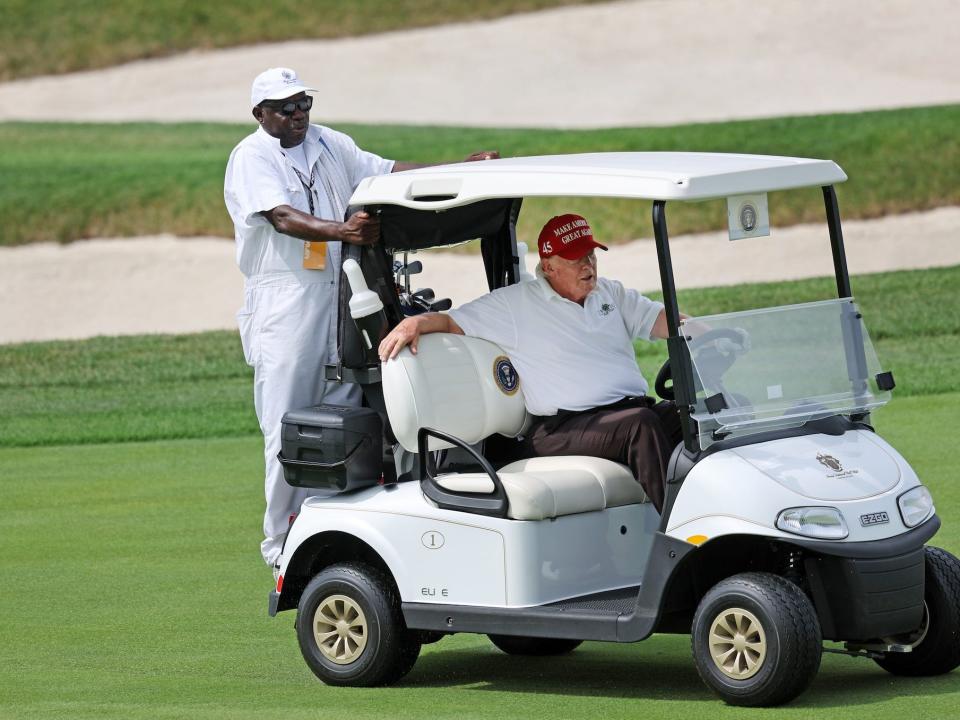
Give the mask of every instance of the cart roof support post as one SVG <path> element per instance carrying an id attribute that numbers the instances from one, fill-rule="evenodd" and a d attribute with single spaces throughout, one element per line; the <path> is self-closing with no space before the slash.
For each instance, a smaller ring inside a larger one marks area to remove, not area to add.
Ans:
<path id="1" fill-rule="evenodd" d="M 838 205 L 835 188 L 831 185 L 822 187 L 823 195 L 834 263 L 835 274 L 839 298 L 853 297 L 847 266 Z"/>
<path id="2" fill-rule="evenodd" d="M 665 311 L 669 335 L 667 342 L 669 357 L 671 365 L 675 400 L 681 419 L 684 447 L 691 453 L 696 452 L 699 448 L 690 413 L 695 396 L 691 364 L 685 343 L 680 333 L 680 317 L 669 248 L 665 209 L 666 201 L 657 199 L 653 204 L 652 215 L 655 240 L 657 251 Z"/>

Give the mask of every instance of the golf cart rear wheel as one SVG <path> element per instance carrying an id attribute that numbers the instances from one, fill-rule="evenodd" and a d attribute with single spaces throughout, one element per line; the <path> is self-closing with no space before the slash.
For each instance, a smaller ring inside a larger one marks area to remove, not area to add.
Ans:
<path id="1" fill-rule="evenodd" d="M 535 656 L 553 656 L 566 654 L 571 652 L 581 644 L 582 640 L 514 636 L 502 635 L 487 635 L 492 643 L 503 652 L 512 655 Z"/>
<path id="2" fill-rule="evenodd" d="M 753 572 L 740 574 L 721 581 L 704 596 L 694 616 L 691 642 L 695 663 L 702 680 L 728 704 L 744 706 L 775 706 L 790 701 L 807 688 L 819 669 L 822 649 L 822 637 L 815 609 L 805 594 L 794 584 L 781 577 L 766 573 Z"/>
<path id="3" fill-rule="evenodd" d="M 301 651 L 309 667 L 320 680 L 331 685 L 366 686 L 386 685 L 398 680 L 411 670 L 419 654 L 421 644 L 417 634 L 407 629 L 404 623 L 397 594 L 390 579 L 380 570 L 360 563 L 344 563 L 329 567 L 318 574 L 305 588 L 298 607 L 296 630 Z"/>
<path id="4" fill-rule="evenodd" d="M 960 666 L 960 560 L 951 554 L 939 548 L 927 547 L 925 551 L 925 611 L 921 627 L 913 633 L 888 639 L 900 644 L 912 646 L 909 653 L 887 653 L 883 658 L 875 659 L 878 665 L 894 675 L 909 676 L 932 676 L 946 673 Z"/>

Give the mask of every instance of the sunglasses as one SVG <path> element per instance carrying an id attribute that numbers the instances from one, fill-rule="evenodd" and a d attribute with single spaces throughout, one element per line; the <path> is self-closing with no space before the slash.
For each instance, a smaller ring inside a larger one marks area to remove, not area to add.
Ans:
<path id="1" fill-rule="evenodd" d="M 286 116 L 292 116 L 297 109 L 307 113 L 311 108 L 313 103 L 313 97 L 307 96 L 297 101 L 265 101 L 260 104 L 263 106 L 268 107 Z"/>

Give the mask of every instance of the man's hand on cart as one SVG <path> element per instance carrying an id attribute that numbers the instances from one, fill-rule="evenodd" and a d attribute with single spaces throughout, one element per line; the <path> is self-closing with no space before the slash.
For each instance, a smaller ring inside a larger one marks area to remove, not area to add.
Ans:
<path id="1" fill-rule="evenodd" d="M 494 159 L 499 159 L 500 155 L 499 151 L 494 150 L 490 151 L 480 151 L 472 153 L 465 159 L 465 162 L 469 162 Z"/>
<path id="2" fill-rule="evenodd" d="M 406 318 L 393 328 L 381 342 L 378 349 L 378 353 L 382 362 L 395 358 L 403 348 L 409 345 L 412 354 L 416 354 L 420 335 L 437 332 L 443 332 L 464 335 L 463 331 L 455 321 L 447 314 L 436 312 L 431 312 Z"/>
<path id="3" fill-rule="evenodd" d="M 738 340 L 731 337 L 719 337 L 715 342 L 715 347 L 720 354 L 728 357 L 733 356 L 739 356 L 748 352 L 751 348 L 751 343 L 749 334 L 743 328 L 730 328 L 734 333 L 740 336 Z"/>
<path id="4" fill-rule="evenodd" d="M 364 211 L 360 211 L 350 216 L 345 222 L 341 223 L 340 232 L 342 242 L 357 245 L 373 245 L 380 237 L 380 223 L 379 218 L 375 217 Z"/>

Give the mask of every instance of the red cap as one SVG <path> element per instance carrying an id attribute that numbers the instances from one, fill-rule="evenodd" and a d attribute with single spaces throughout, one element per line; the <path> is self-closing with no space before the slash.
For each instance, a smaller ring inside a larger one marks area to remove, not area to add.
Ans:
<path id="1" fill-rule="evenodd" d="M 588 223 L 582 216 L 574 214 L 567 214 L 551 218 L 543 227 L 538 238 L 538 247 L 540 258 L 546 258 L 556 256 L 569 260 L 576 260 L 584 256 L 596 247 L 607 251 L 607 247 L 594 241 L 592 231 Z"/>

